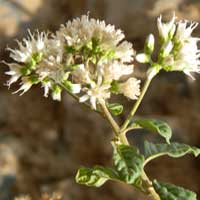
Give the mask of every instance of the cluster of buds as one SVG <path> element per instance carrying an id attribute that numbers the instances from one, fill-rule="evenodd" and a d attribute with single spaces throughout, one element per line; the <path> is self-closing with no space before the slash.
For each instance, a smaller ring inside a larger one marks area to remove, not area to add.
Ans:
<path id="1" fill-rule="evenodd" d="M 5 73 L 12 77 L 7 83 L 8 86 L 21 79 L 21 86 L 16 92 L 22 91 L 22 94 L 30 89 L 32 85 L 40 83 L 44 89 L 44 96 L 48 97 L 49 91 L 52 91 L 52 96 L 54 100 L 60 100 L 62 90 L 65 89 L 69 92 L 78 96 L 80 102 L 89 101 L 93 109 L 96 109 L 99 102 L 108 100 L 112 93 L 121 94 L 131 99 L 136 99 L 140 93 L 140 81 L 132 77 L 133 69 L 133 60 L 135 52 L 132 47 L 132 44 L 124 40 L 125 36 L 121 30 L 116 30 L 113 25 L 106 25 L 104 21 L 98 21 L 85 15 L 80 18 L 69 21 L 66 25 L 62 25 L 58 31 L 54 34 L 39 33 L 31 34 L 29 31 L 29 37 L 21 42 L 18 41 L 19 49 L 13 49 L 9 48 L 11 57 L 17 62 L 8 64 L 11 70 Z M 123 75 L 129 75 L 128 80 L 122 81 Z"/>
<path id="2" fill-rule="evenodd" d="M 192 37 L 191 35 L 194 29 L 197 27 L 198 23 L 196 22 L 189 22 L 185 20 L 176 22 L 176 18 L 174 14 L 171 20 L 167 23 L 162 22 L 162 15 L 157 20 L 157 24 L 159 35 L 160 46 L 160 50 L 158 54 L 158 61 L 154 63 L 151 58 L 151 55 L 154 49 L 154 36 L 151 34 L 146 41 L 144 53 L 138 54 L 136 57 L 137 60 L 142 63 L 151 63 L 151 66 L 153 66 L 150 71 L 152 72 L 150 75 L 151 77 L 155 75 L 160 69 L 164 69 L 166 71 L 181 71 L 188 75 L 194 79 L 191 73 L 194 72 L 200 73 L 200 63 L 199 59 L 200 55 L 200 51 L 197 44 L 200 39 L 196 37 Z"/>

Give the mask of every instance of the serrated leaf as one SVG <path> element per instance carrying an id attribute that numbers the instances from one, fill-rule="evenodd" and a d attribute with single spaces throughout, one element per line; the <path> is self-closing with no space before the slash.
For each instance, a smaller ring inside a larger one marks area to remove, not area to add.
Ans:
<path id="1" fill-rule="evenodd" d="M 83 167 L 79 169 L 76 175 L 76 177 L 75 179 L 77 183 L 89 186 L 99 187 L 103 185 L 107 180 L 117 179 L 118 177 L 116 173 L 112 169 L 99 166 L 97 166 L 93 168 L 89 168 Z"/>
<path id="2" fill-rule="evenodd" d="M 155 180 L 153 182 L 153 187 L 154 187 L 156 191 L 159 195 L 161 199 L 162 200 L 197 200 L 197 198 L 195 193 L 191 191 L 175 185 L 167 183 L 161 183 Z"/>
<path id="3" fill-rule="evenodd" d="M 112 114 L 118 116 L 116 115 L 120 115 L 123 111 L 123 105 L 122 105 L 118 103 L 114 103 L 110 104 L 107 104 L 107 106 L 109 110 Z"/>
<path id="4" fill-rule="evenodd" d="M 143 169 L 144 156 L 140 154 L 138 149 L 132 146 L 125 145 L 121 144 L 117 144 L 113 143 L 114 152 L 113 155 L 114 164 L 118 172 L 121 179 L 125 182 L 129 184 L 134 184 L 138 179 L 140 176 Z"/>
<path id="5" fill-rule="evenodd" d="M 138 119 L 140 120 L 136 120 L 133 122 L 137 125 L 141 126 L 141 127 L 146 129 L 150 131 L 159 133 L 162 137 L 164 137 L 168 144 L 169 142 L 170 144 L 170 140 L 172 135 L 172 131 L 168 124 L 165 122 L 159 120 L 151 119 Z"/>
<path id="6" fill-rule="evenodd" d="M 193 147 L 185 144 L 177 143 L 166 144 L 164 143 L 159 144 L 155 144 L 145 141 L 144 146 L 145 156 L 147 159 L 149 161 L 157 157 L 165 155 L 176 158 L 181 157 L 187 154 L 193 154 L 196 158 L 199 154 L 200 156 L 200 149 L 196 147 Z"/>

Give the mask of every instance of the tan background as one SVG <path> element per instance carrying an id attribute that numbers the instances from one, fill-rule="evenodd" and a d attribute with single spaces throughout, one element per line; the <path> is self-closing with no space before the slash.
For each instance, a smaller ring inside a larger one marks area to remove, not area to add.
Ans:
<path id="1" fill-rule="evenodd" d="M 64 93 L 62 103 L 54 102 L 50 99 L 43 98 L 40 86 L 36 87 L 21 97 L 11 94 L 18 86 L 13 86 L 10 91 L 3 85 L 8 78 L 3 74 L 7 68 L 2 63 L 0 81 L 0 200 L 10 200 L 14 196 L 21 194 L 29 194 L 36 200 L 41 193 L 59 191 L 63 193 L 63 200 L 139 200 L 146 199 L 128 186 L 117 183 L 108 183 L 99 189 L 85 187 L 77 185 L 74 181 L 74 176 L 78 167 L 82 165 L 91 166 L 99 164 L 106 165 L 111 165 L 111 154 L 112 150 L 109 142 L 112 137 L 110 129 L 103 119 L 94 113 L 84 109 Z M 155 33 L 156 18 L 161 12 L 167 19 L 175 10 L 178 17 L 199 21 L 200 17 L 200 0 L 194 0 L 66 0 L 0 0 L 0 41 L 1 59 L 8 59 L 8 54 L 5 50 L 6 45 L 15 47 L 14 39 L 21 38 L 27 34 L 26 29 L 50 30 L 55 31 L 61 23 L 65 23 L 69 19 L 91 11 L 89 15 L 104 19 L 109 23 L 113 23 L 124 30 L 128 40 L 132 41 L 136 50 L 141 50 L 146 36 L 151 32 Z M 200 80 L 197 76 L 197 82 L 192 82 L 183 75 L 178 73 L 167 74 L 163 73 L 153 83 L 139 111 L 138 116 L 155 117 L 165 120 L 172 126 L 174 134 L 173 140 L 199 146 L 200 142 Z M 151 163 L 147 170 L 151 177 L 181 185 L 195 191 L 200 195 L 200 164 L 199 159 L 194 159 L 191 155 L 177 160 L 165 157 Z M 141 141 L 147 137 L 153 140 L 159 140 L 155 135 L 150 135 L 145 132 L 136 132 L 134 140 L 133 133 L 128 133 L 131 142 L 141 146 Z M 132 102 L 122 101 L 129 108 Z M 200 36 L 200 25 L 195 33 Z M 118 118 L 120 123 L 124 118 L 125 114 Z"/>

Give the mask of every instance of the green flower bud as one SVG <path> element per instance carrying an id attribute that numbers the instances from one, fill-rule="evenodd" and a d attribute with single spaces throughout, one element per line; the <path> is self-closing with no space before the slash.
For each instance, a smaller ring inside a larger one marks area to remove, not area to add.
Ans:
<path id="1" fill-rule="evenodd" d="M 164 58 L 168 56 L 171 52 L 173 48 L 173 44 L 172 41 L 169 40 L 167 43 L 165 43 L 161 49 L 160 56 Z"/>
<path id="2" fill-rule="evenodd" d="M 34 69 L 36 64 L 36 62 L 34 58 L 32 57 L 29 63 L 27 63 L 27 67 L 30 69 Z"/>
<path id="3" fill-rule="evenodd" d="M 70 81 L 67 80 L 63 82 L 63 83 L 70 92 L 74 94 L 80 93 L 81 87 L 81 85 L 79 84 L 74 84 Z"/>
<path id="4" fill-rule="evenodd" d="M 155 35 L 151 34 L 147 37 L 145 44 L 145 48 L 144 49 L 145 53 L 150 55 L 150 53 L 151 55 L 154 49 L 155 41 L 154 36 Z"/>
<path id="5" fill-rule="evenodd" d="M 42 60 L 43 54 L 40 52 L 36 52 L 38 53 L 35 53 L 32 57 L 36 63 L 38 63 Z"/>
<path id="6" fill-rule="evenodd" d="M 29 67 L 24 66 L 24 67 L 21 68 L 20 71 L 23 76 L 26 76 L 31 74 L 31 71 Z"/>
<path id="7" fill-rule="evenodd" d="M 61 99 L 61 94 L 62 90 L 60 86 L 56 84 L 54 86 L 53 84 L 52 91 L 52 96 L 53 100 L 55 100 L 60 101 Z"/>
<path id="8" fill-rule="evenodd" d="M 172 39 L 174 36 L 176 29 L 176 25 L 174 23 L 170 31 L 169 32 L 169 39 Z"/>
<path id="9" fill-rule="evenodd" d="M 34 74 L 30 76 L 29 77 L 29 81 L 33 84 L 37 84 L 41 81 L 39 81 L 39 76 L 35 74 Z"/>

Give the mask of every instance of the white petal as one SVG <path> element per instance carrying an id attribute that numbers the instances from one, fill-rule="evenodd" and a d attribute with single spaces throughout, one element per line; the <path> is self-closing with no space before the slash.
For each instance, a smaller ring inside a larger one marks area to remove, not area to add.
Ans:
<path id="1" fill-rule="evenodd" d="M 87 95 L 83 95 L 83 96 L 79 98 L 79 102 L 81 102 L 81 103 L 86 101 L 90 98 L 89 95 L 85 94 Z"/>
<path id="2" fill-rule="evenodd" d="M 91 104 L 93 109 L 96 110 L 96 99 L 97 101 L 96 97 L 92 97 L 94 96 L 90 97 L 90 102 Z"/>

